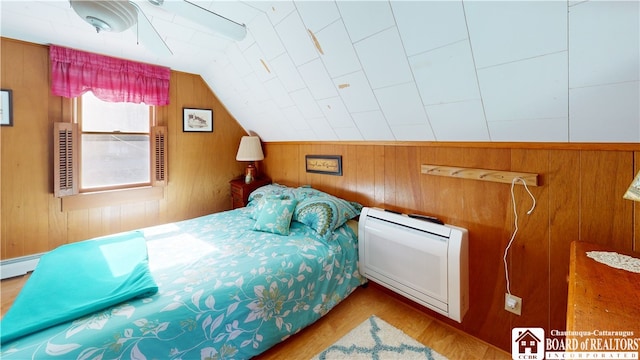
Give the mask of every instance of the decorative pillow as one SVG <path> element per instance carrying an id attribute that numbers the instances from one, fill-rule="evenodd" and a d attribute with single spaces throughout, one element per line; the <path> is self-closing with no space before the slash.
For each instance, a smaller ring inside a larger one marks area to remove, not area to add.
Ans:
<path id="1" fill-rule="evenodd" d="M 363 206 L 359 203 L 345 200 L 338 198 L 333 195 L 329 194 L 313 188 L 309 185 L 304 185 L 291 191 L 298 201 L 299 201 L 305 198 L 316 197 L 328 197 L 335 198 L 341 201 L 349 203 L 359 214 Z"/>
<path id="2" fill-rule="evenodd" d="M 273 183 L 261 187 L 255 190 L 249 195 L 248 200 L 248 206 L 254 205 L 258 203 L 261 198 L 265 196 L 279 196 L 284 199 L 290 198 L 294 198 L 293 192 L 292 188 L 281 185 Z"/>
<path id="3" fill-rule="evenodd" d="M 268 195 L 262 196 L 262 195 L 249 204 L 249 207 L 253 208 L 249 214 L 252 219 L 257 220 L 263 209 L 268 199 L 269 200 L 282 200 L 283 195 Z M 284 200 L 289 199 L 288 197 Z"/>
<path id="4" fill-rule="evenodd" d="M 308 185 L 304 185 L 295 189 L 291 189 L 296 199 L 300 200 L 305 198 L 312 197 L 316 197 L 333 196 L 319 190 L 313 188 Z"/>
<path id="5" fill-rule="evenodd" d="M 362 205 L 356 202 L 349 201 L 336 197 L 332 195 L 310 187 L 309 185 L 305 185 L 295 189 L 292 189 L 292 193 L 295 198 L 299 201 L 307 198 L 322 197 L 334 199 L 341 205 L 354 210 L 359 214 L 363 207 Z"/>
<path id="6" fill-rule="evenodd" d="M 258 214 L 253 230 L 262 231 L 282 235 L 288 235 L 291 221 L 297 202 L 295 199 L 283 199 L 265 198 L 262 202 L 261 200 L 262 206 Z"/>
<path id="7" fill-rule="evenodd" d="M 256 220 L 258 215 L 259 215 L 262 207 L 262 202 L 265 198 L 282 199 L 293 199 L 294 197 L 292 191 L 293 189 L 279 184 L 273 183 L 261 187 L 255 190 L 249 195 L 247 207 L 249 208 L 253 208 L 249 214 L 252 219 Z"/>
<path id="8" fill-rule="evenodd" d="M 318 234 L 326 240 L 331 240 L 331 236 L 333 231 L 351 219 L 357 217 L 362 209 L 362 205 L 354 202 L 350 202 L 311 188 L 299 188 L 294 190 L 298 204 L 295 209 L 293 220 L 300 222 L 314 229 Z"/>

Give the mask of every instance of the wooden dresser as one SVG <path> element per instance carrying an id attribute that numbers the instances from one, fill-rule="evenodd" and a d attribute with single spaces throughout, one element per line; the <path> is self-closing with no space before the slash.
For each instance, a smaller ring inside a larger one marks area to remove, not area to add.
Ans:
<path id="1" fill-rule="evenodd" d="M 230 181 L 231 192 L 232 209 L 243 207 L 247 205 L 249 195 L 255 190 L 260 187 L 271 183 L 271 179 L 265 178 L 256 179 L 249 184 L 245 183 L 244 177 L 236 179 Z"/>
<path id="2" fill-rule="evenodd" d="M 633 331 L 636 338 L 640 338 L 640 274 L 615 268 L 596 261 L 585 254 L 590 251 L 602 251 L 613 252 L 639 258 L 640 254 L 626 253 L 609 249 L 600 245 L 583 242 L 572 242 L 571 247 L 568 298 L 567 321 L 567 331 L 592 331 L 596 330 L 617 331 Z"/>

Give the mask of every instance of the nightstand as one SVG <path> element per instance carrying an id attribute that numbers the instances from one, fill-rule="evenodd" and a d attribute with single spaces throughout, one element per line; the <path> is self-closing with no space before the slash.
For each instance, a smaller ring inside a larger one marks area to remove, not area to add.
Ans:
<path id="1" fill-rule="evenodd" d="M 271 183 L 271 179 L 265 178 L 256 179 L 249 184 L 245 183 L 244 177 L 230 181 L 231 193 L 232 205 L 232 209 L 234 209 L 246 206 L 248 202 L 248 198 L 252 191 L 256 190 L 258 188 Z"/>

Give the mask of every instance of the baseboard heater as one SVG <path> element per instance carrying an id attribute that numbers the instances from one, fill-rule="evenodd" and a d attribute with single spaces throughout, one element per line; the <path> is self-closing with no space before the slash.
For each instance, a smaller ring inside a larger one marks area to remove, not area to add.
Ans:
<path id="1" fill-rule="evenodd" d="M 469 307 L 468 244 L 468 234 L 466 229 L 437 223 L 375 208 L 364 207 L 359 218 L 359 270 L 367 278 L 438 313 L 461 323 Z"/>
<path id="2" fill-rule="evenodd" d="M 39 261 L 40 258 L 44 253 L 37 254 L 14 258 L 9 259 L 0 261 L 0 278 L 3 279 L 19 276 L 23 275 L 29 272 L 34 270 Z"/>

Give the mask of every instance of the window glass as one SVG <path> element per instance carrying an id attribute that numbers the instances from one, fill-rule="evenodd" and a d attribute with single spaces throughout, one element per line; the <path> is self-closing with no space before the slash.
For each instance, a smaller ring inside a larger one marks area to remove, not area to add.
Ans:
<path id="1" fill-rule="evenodd" d="M 103 102 L 88 92 L 82 96 L 81 130 L 81 190 L 94 190 L 102 188 L 115 188 L 150 184 L 149 106 L 144 104 L 116 103 Z"/>
<path id="2" fill-rule="evenodd" d="M 106 132 L 149 133 L 149 106 L 144 104 L 105 102 L 95 97 L 92 92 L 87 92 L 82 97 L 82 132 Z"/>

